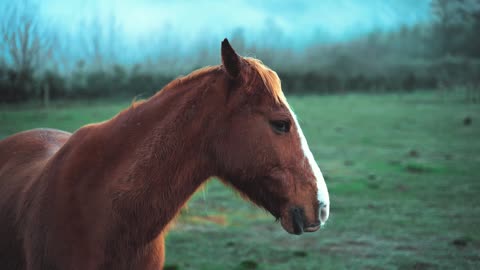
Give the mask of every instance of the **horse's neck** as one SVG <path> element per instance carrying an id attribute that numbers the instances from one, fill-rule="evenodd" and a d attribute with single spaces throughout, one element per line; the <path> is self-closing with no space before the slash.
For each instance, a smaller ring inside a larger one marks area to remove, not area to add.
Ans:
<path id="1" fill-rule="evenodd" d="M 110 144 L 102 154 L 106 157 L 113 157 L 114 163 L 96 169 L 109 171 L 99 171 L 99 175 L 111 175 L 110 195 L 115 198 L 112 204 L 114 215 L 119 223 L 117 228 L 127 239 L 144 242 L 154 239 L 175 216 L 188 199 L 203 182 L 214 173 L 210 168 L 212 161 L 207 150 L 208 138 L 207 126 L 211 126 L 213 112 L 216 108 L 212 100 L 219 99 L 215 96 L 214 90 L 205 85 L 191 90 L 188 84 L 175 89 L 171 89 L 123 112 L 113 119 L 100 126 L 106 144 Z"/>

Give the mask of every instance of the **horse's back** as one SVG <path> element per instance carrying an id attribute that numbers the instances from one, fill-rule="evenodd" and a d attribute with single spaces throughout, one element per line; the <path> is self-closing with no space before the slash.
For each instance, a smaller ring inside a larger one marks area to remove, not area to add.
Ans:
<path id="1" fill-rule="evenodd" d="M 22 227 L 20 223 L 23 215 L 22 211 L 24 203 L 22 194 L 27 190 L 38 177 L 47 162 L 69 138 L 70 134 L 62 131 L 47 129 L 36 129 L 15 134 L 0 141 L 0 265 L 2 265 L 2 269 L 23 269 L 22 240 L 22 233 L 18 231 Z"/>
<path id="2" fill-rule="evenodd" d="M 12 186 L 23 183 L 23 184 L 30 179 L 34 179 L 41 171 L 46 161 L 57 152 L 60 147 L 67 141 L 71 134 L 66 132 L 50 129 L 35 129 L 15 134 L 0 141 L 0 194 Z"/>

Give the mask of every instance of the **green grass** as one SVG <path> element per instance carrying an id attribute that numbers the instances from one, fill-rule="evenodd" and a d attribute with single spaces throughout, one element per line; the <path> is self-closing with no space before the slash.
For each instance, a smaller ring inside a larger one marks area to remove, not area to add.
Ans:
<path id="1" fill-rule="evenodd" d="M 448 99 L 439 97 L 432 93 L 415 93 L 407 95 L 382 95 L 308 96 L 290 97 L 289 101 L 299 117 L 312 150 L 326 177 L 331 197 L 331 217 L 325 228 L 319 232 L 300 236 L 288 235 L 271 216 L 247 202 L 214 179 L 191 199 L 167 237 L 167 269 L 480 269 L 480 105 L 468 104 L 455 97 Z M 89 104 L 85 102 L 56 104 L 47 110 L 24 105 L 19 107 L 9 106 L 0 107 L 0 137 L 34 127 L 50 127 L 73 131 L 84 124 L 108 119 L 130 103 L 97 101 Z M 469 115 L 473 120 L 471 125 L 465 126 L 462 120 Z"/>

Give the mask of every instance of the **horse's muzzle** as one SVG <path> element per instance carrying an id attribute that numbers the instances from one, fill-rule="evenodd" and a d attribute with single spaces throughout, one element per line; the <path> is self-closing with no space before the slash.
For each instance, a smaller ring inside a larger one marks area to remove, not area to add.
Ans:
<path id="1" fill-rule="evenodd" d="M 297 235 L 299 235 L 303 233 L 304 232 L 313 232 L 317 231 L 320 227 L 320 221 L 318 221 L 312 224 L 306 224 L 306 219 L 305 214 L 303 209 L 298 207 L 295 207 L 291 209 L 291 214 L 293 229 L 293 233 Z"/>

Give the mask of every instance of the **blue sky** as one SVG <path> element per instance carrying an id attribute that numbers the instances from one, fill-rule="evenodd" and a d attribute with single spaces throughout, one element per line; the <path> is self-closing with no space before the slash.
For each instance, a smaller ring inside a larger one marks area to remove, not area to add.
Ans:
<path id="1" fill-rule="evenodd" d="M 247 0 L 239 1 L 228 0 L 220 1 L 207 0 L 167 1 L 139 0 L 125 0 L 121 1 L 105 0 L 94 1 L 90 0 L 45 0 L 40 2 L 40 10 L 43 18 L 56 24 L 59 31 L 73 33 L 82 31 L 82 23 L 96 19 L 104 24 L 111 23 L 113 17 L 118 30 L 124 33 L 126 38 L 142 39 L 170 30 L 176 37 L 184 39 L 198 38 L 207 32 L 214 37 L 228 36 L 236 27 L 245 29 L 246 36 L 255 39 L 269 32 L 271 25 L 281 30 L 282 35 L 303 43 L 315 38 L 330 40 L 341 40 L 376 29 L 393 29 L 403 24 L 411 24 L 429 20 L 429 0 L 324 0 L 310 1 L 300 0 L 272 1 Z"/>
<path id="2" fill-rule="evenodd" d="M 76 61 L 83 60 L 93 64 L 92 59 L 100 59 L 94 55 L 100 55 L 102 61 L 112 63 L 142 63 L 149 66 L 150 61 L 157 61 L 162 58 L 162 65 L 169 68 L 175 64 L 179 66 L 185 65 L 178 58 L 194 66 L 206 63 L 213 64 L 218 62 L 218 48 L 221 40 L 226 37 L 230 39 L 239 52 L 255 57 L 257 52 L 252 47 L 267 49 L 286 49 L 300 52 L 312 44 L 341 42 L 375 30 L 390 31 L 402 26 L 430 21 L 430 0 L 318 0 L 314 1 L 298 0 L 225 0 L 221 1 L 207 0 L 188 0 L 182 1 L 162 0 L 0 0 L 0 18 L 9 5 L 26 2 L 35 3 L 34 7 L 26 8 L 22 6 L 21 11 L 37 15 L 38 22 L 56 36 L 57 42 L 55 46 L 56 63 L 65 63 L 65 69 L 69 69 Z M 239 47 L 238 33 L 242 35 L 245 45 L 243 52 Z M 100 53 L 95 54 L 96 47 Z"/>

